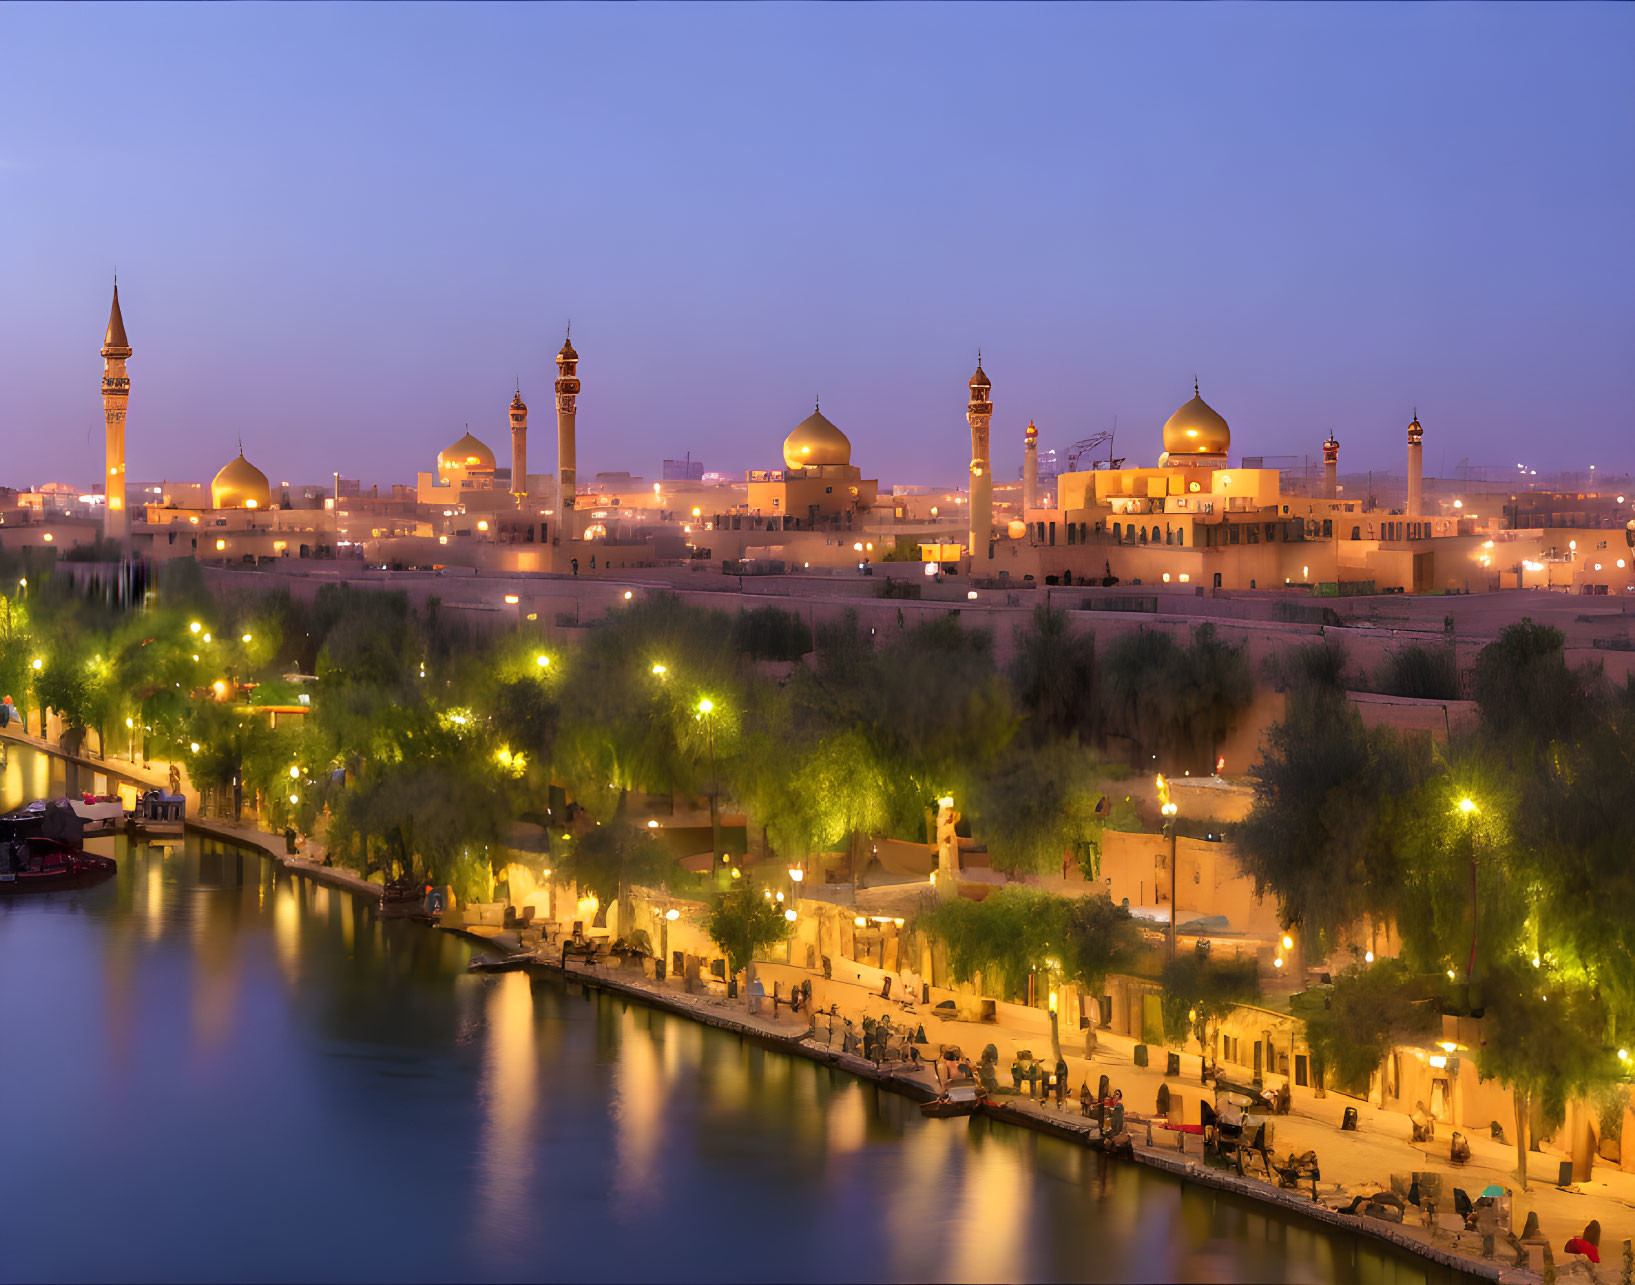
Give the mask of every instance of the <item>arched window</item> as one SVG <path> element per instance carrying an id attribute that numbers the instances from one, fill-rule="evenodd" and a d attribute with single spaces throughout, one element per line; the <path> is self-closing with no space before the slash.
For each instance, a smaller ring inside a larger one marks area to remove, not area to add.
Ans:
<path id="1" fill-rule="evenodd" d="M 1175 544 L 1178 546 L 1184 546 L 1184 528 L 1178 528 L 1175 533 Z"/>
<path id="2" fill-rule="evenodd" d="M 1357 540 L 1361 539 L 1360 526 L 1354 525 L 1351 532 L 1351 540 Z"/>
<path id="3" fill-rule="evenodd" d="M 1156 544 L 1159 538 L 1159 529 L 1155 524 L 1152 529 L 1151 538 L 1153 543 Z"/>
<path id="4" fill-rule="evenodd" d="M 1122 537 L 1122 524 L 1115 521 L 1112 525 L 1112 536 L 1115 541 L 1121 541 Z"/>

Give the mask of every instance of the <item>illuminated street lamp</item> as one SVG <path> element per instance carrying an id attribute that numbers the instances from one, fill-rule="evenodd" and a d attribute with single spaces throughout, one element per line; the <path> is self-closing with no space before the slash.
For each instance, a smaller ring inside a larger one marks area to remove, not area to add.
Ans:
<path id="1" fill-rule="evenodd" d="M 711 786 L 709 800 L 712 854 L 719 854 L 721 850 L 721 841 L 718 799 L 718 785 L 713 733 L 713 720 L 714 702 L 707 696 L 698 701 L 698 715 L 704 721 L 711 774 Z"/>
<path id="2" fill-rule="evenodd" d="M 1178 881 L 1176 865 L 1177 855 L 1177 838 L 1175 828 L 1175 819 L 1178 813 L 1178 806 L 1171 799 L 1169 782 L 1160 773 L 1156 778 L 1156 785 L 1160 802 L 1160 811 L 1164 818 L 1163 834 L 1169 841 L 1169 872 L 1170 878 L 1169 917 L 1167 937 L 1167 954 L 1169 959 L 1174 960 L 1176 952 L 1176 904 L 1178 892 Z"/>
<path id="3" fill-rule="evenodd" d="M 678 920 L 681 912 L 672 907 L 664 912 L 661 921 L 661 946 L 660 957 L 656 964 L 655 970 L 656 980 L 663 982 L 665 978 L 670 956 L 668 938 L 670 924 Z"/>

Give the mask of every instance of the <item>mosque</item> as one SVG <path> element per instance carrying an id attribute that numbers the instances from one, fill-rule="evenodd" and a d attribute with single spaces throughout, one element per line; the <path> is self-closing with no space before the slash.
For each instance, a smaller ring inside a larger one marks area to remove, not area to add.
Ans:
<path id="1" fill-rule="evenodd" d="M 209 481 L 136 485 L 127 496 L 125 447 L 132 353 L 116 285 L 101 351 L 105 433 L 104 487 L 84 497 L 96 516 L 26 507 L 0 511 L 0 546 L 69 548 L 105 535 L 157 557 L 184 556 L 229 563 L 360 557 L 375 565 L 588 574 L 662 564 L 796 570 L 921 561 L 929 572 L 969 577 L 973 588 L 1031 584 L 1132 586 L 1177 592 L 1291 590 L 1320 596 L 1460 592 L 1516 587 L 1553 588 L 1588 594 L 1635 592 L 1635 561 L 1597 526 L 1510 529 L 1500 512 L 1478 517 L 1454 501 L 1424 503 L 1423 430 L 1416 413 L 1407 427 L 1407 496 L 1402 509 L 1385 509 L 1340 491 L 1339 442 L 1331 435 L 1322 443 L 1323 481 L 1315 493 L 1286 489 L 1278 468 L 1231 467 L 1231 427 L 1194 384 L 1193 395 L 1164 422 L 1154 465 L 1094 467 L 1057 473 L 1051 487 L 1039 486 L 1040 429 L 1026 425 L 1020 485 L 994 482 L 990 438 L 996 402 L 980 353 L 965 390 L 970 457 L 964 494 L 886 494 L 852 462 L 852 441 L 817 405 L 782 439 L 782 469 L 749 471 L 741 482 L 668 480 L 647 485 L 627 474 L 600 474 L 582 488 L 575 469 L 579 355 L 568 336 L 555 356 L 556 476 L 528 469 L 528 410 L 519 384 L 504 413 L 512 452 L 508 466 L 469 427 L 408 484 L 369 491 L 334 475 L 333 486 L 274 484 L 240 447 Z"/>

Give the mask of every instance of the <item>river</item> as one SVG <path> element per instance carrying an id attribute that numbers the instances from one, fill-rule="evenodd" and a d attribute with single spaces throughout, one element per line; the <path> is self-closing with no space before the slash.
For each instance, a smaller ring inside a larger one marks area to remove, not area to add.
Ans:
<path id="1" fill-rule="evenodd" d="M 104 839 L 91 845 L 118 857 L 118 877 L 88 890 L 0 898 L 0 1077 L 5 1089 L 0 1279 L 199 1279 L 1040 1280 L 1336 1281 L 1388 1285 L 1453 1278 L 1432 1264 L 1049 1138 L 984 1121 L 923 1121 L 913 1102 L 829 1069 L 603 993 L 525 974 L 468 975 L 465 941 L 406 921 L 382 921 L 353 897 L 287 874 L 257 854 L 193 834 L 174 848 Z M 61 767 L 14 745 L 1 780 L 8 807 L 61 787 Z"/>

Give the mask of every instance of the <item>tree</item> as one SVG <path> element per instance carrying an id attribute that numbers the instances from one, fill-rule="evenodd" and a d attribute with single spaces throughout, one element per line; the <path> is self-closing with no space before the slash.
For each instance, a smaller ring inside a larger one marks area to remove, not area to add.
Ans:
<path id="1" fill-rule="evenodd" d="M 755 954 L 787 938 L 791 925 L 785 916 L 783 904 L 762 895 L 749 880 L 743 880 L 733 887 L 718 894 L 703 923 L 706 932 L 727 957 L 729 977 L 734 979 L 747 968 Z"/>
<path id="2" fill-rule="evenodd" d="M 1269 730 L 1262 757 L 1251 770 L 1255 799 L 1251 814 L 1234 828 L 1233 837 L 1246 873 L 1255 880 L 1257 894 L 1276 893 L 1285 925 L 1301 925 L 1318 943 L 1367 914 L 1391 910 L 1402 882 L 1400 803 L 1429 770 L 1422 750 L 1403 743 L 1388 731 L 1369 731 L 1342 692 L 1314 687 L 1292 691 L 1283 719 Z"/>
<path id="3" fill-rule="evenodd" d="M 1279 692 L 1290 691 L 1303 692 L 1311 687 L 1336 693 L 1346 691 L 1348 683 L 1346 671 L 1348 656 L 1345 645 L 1336 638 L 1325 638 L 1320 641 L 1295 646 L 1268 657 L 1263 667 L 1266 676 Z"/>
<path id="4" fill-rule="evenodd" d="M 1400 960 L 1386 959 L 1370 965 L 1357 964 L 1337 974 L 1330 990 L 1312 993 L 1312 1000 L 1301 1009 L 1313 1058 L 1341 1085 L 1364 1087 L 1394 1045 L 1418 1043 L 1438 1031 L 1442 996 L 1438 987 L 1412 974 Z"/>
<path id="5" fill-rule="evenodd" d="M 1015 652 L 1008 673 L 1020 710 L 1025 716 L 1023 734 L 1036 741 L 1074 738 L 1087 742 L 1096 729 L 1098 706 L 1095 641 L 1093 633 L 1074 631 L 1068 613 L 1042 604 L 1035 609 L 1030 625 L 1015 630 Z"/>
<path id="6" fill-rule="evenodd" d="M 1618 1079 L 1618 1063 L 1599 1037 L 1608 1024 L 1605 1003 L 1592 987 L 1547 968 L 1533 969 L 1524 961 L 1512 958 L 1491 987 L 1486 1009 L 1488 1029 L 1478 1058 L 1481 1075 L 1496 1078 L 1512 1090 L 1515 1115 L 1518 1184 L 1527 1190 L 1528 1125 L 1537 1104 L 1546 1134 L 1561 1125 L 1569 1098 L 1593 1092 Z"/>
<path id="7" fill-rule="evenodd" d="M 1221 1022 L 1238 1005 L 1252 1003 L 1260 994 L 1257 967 L 1253 959 L 1216 960 L 1201 949 L 1188 954 L 1181 954 L 1165 963 L 1160 978 L 1162 988 L 1161 1015 L 1166 1038 L 1181 1044 L 1190 1033 L 1196 1036 L 1206 1062 L 1214 1057 L 1214 1040 Z"/>
<path id="8" fill-rule="evenodd" d="M 1224 643 L 1211 623 L 1197 627 L 1185 646 L 1163 630 L 1141 629 L 1118 638 L 1107 648 L 1104 666 L 1104 704 L 1108 729 L 1131 740 L 1143 766 L 1161 755 L 1172 771 L 1184 769 L 1205 772 L 1213 769 L 1220 742 L 1253 697 L 1253 677 L 1245 646 Z"/>
<path id="9" fill-rule="evenodd" d="M 609 822 L 594 824 L 567 844 L 556 858 L 555 872 L 594 894 L 600 902 L 596 922 L 605 924 L 608 907 L 617 905 L 620 934 L 628 936 L 632 922 L 631 889 L 635 884 L 654 885 L 666 881 L 675 863 L 664 845 L 621 811 Z"/>
<path id="10" fill-rule="evenodd" d="M 1486 727 L 1500 736 L 1536 746 L 1566 739 L 1582 728 L 1590 714 L 1594 696 L 1605 683 L 1599 666 L 1586 665 L 1571 670 L 1564 661 L 1564 636 L 1560 630 L 1524 619 L 1501 630 L 1497 639 L 1479 652 L 1472 673 L 1472 693 Z"/>
<path id="11" fill-rule="evenodd" d="M 1450 639 L 1446 645 L 1432 647 L 1407 645 L 1388 652 L 1386 659 L 1374 676 L 1374 686 L 1378 691 L 1405 698 L 1431 700 L 1459 700 L 1463 694 L 1455 650 Z"/>
<path id="12" fill-rule="evenodd" d="M 989 770 L 975 774 L 966 787 L 971 798 L 972 833 L 985 842 L 993 868 L 1020 874 L 1061 874 L 1064 855 L 1072 851 L 1081 861 L 1098 847 L 1103 822 L 1096 809 L 1102 795 L 1095 782 L 1095 759 L 1075 743 L 1055 742 L 1041 745 L 1014 746 Z"/>

